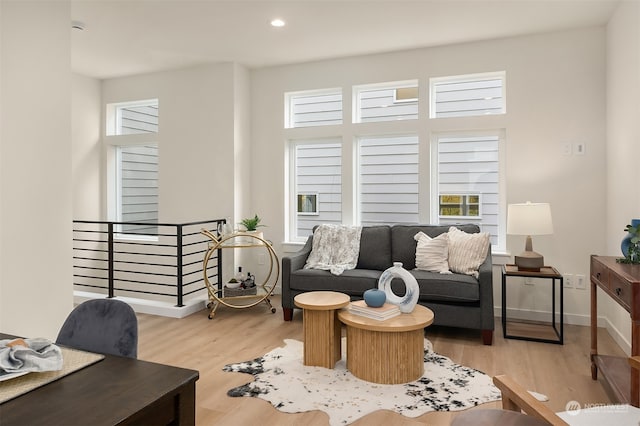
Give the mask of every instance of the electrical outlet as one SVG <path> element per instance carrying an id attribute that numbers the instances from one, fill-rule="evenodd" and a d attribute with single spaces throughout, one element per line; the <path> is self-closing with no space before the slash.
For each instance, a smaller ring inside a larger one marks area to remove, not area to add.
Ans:
<path id="1" fill-rule="evenodd" d="M 573 275 L 571 274 L 564 274 L 563 276 L 563 280 L 564 288 L 573 288 Z"/>
<path id="2" fill-rule="evenodd" d="M 529 277 L 525 277 L 524 281 L 525 285 L 533 285 L 534 283 L 533 278 Z"/>
<path id="3" fill-rule="evenodd" d="M 576 280 L 575 285 L 577 289 L 585 290 L 586 288 L 586 280 L 584 275 L 576 275 Z"/>

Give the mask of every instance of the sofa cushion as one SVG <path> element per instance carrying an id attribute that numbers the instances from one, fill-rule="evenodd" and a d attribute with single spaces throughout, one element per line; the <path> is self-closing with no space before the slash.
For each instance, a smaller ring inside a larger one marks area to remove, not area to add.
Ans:
<path id="1" fill-rule="evenodd" d="M 416 268 L 427 271 L 437 272 L 445 274 L 450 273 L 448 262 L 448 233 L 441 234 L 434 238 L 430 237 L 420 230 L 413 238 L 417 241 L 416 254 Z"/>
<path id="2" fill-rule="evenodd" d="M 480 298 L 480 294 L 478 281 L 471 276 L 460 274 L 441 274 L 433 272 L 418 270 L 409 271 L 417 280 L 420 290 L 420 301 L 442 301 L 458 303 L 463 302 L 478 302 Z M 395 278 L 392 282 L 392 288 L 396 294 L 400 296 L 404 294 L 405 290 L 403 281 Z"/>
<path id="3" fill-rule="evenodd" d="M 361 298 L 364 292 L 369 289 L 377 288 L 377 284 L 382 271 L 376 270 L 362 269 L 346 270 L 339 276 L 332 275 L 329 271 L 312 269 L 301 269 L 292 272 L 290 282 L 291 289 L 297 291 L 335 291 L 340 292 Z"/>
<path id="4" fill-rule="evenodd" d="M 391 227 L 385 225 L 380 226 L 370 226 L 362 228 L 360 243 L 360 250 L 356 269 L 369 269 L 382 271 L 392 266 L 391 251 Z"/>
<path id="5" fill-rule="evenodd" d="M 453 225 L 448 232 L 449 238 L 449 264 L 451 271 L 463 274 L 471 275 L 478 279 L 479 274 L 478 269 L 486 258 L 490 244 L 490 237 L 488 233 L 468 233 L 460 230 Z"/>
<path id="6" fill-rule="evenodd" d="M 414 239 L 415 234 L 421 231 L 433 238 L 449 230 L 450 225 L 394 225 L 391 229 L 391 262 L 402 262 L 405 269 L 410 270 L 414 269 L 416 266 L 415 262 L 416 242 Z M 471 233 L 481 231 L 477 225 L 469 224 L 463 225 L 455 225 L 461 230 Z"/>

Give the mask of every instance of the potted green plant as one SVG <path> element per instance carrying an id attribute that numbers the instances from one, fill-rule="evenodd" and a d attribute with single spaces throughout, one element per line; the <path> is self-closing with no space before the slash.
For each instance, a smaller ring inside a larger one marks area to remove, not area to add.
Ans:
<path id="1" fill-rule="evenodd" d="M 245 227 L 245 230 L 250 232 L 255 231 L 256 231 L 258 227 L 262 227 L 265 226 L 260 224 L 261 220 L 261 219 L 256 213 L 255 215 L 252 219 L 251 217 L 243 219 L 240 223 L 241 225 Z"/>
<path id="2" fill-rule="evenodd" d="M 244 218 L 240 223 L 245 229 L 244 233 L 250 234 L 259 238 L 263 239 L 264 237 L 262 232 L 257 230 L 258 227 L 262 227 L 266 225 L 260 224 L 261 218 L 255 213 L 254 217 Z M 248 243 L 255 243 L 259 242 L 252 238 L 251 237 L 251 241 L 245 241 Z"/>

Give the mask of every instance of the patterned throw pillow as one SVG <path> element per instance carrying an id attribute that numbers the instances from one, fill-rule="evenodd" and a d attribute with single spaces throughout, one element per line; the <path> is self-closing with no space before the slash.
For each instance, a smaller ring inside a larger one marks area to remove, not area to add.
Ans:
<path id="1" fill-rule="evenodd" d="M 434 238 L 430 237 L 421 231 L 413 237 L 417 241 L 416 254 L 416 269 L 434 272 L 438 272 L 442 274 L 450 274 L 448 260 L 448 233 L 441 234 Z"/>
<path id="2" fill-rule="evenodd" d="M 488 233 L 467 233 L 458 229 L 454 226 L 450 226 L 448 234 L 449 247 L 449 255 L 448 260 L 450 270 L 454 272 L 473 276 L 477 279 L 479 276 L 478 269 L 486 258 L 490 243 L 490 237 Z"/>

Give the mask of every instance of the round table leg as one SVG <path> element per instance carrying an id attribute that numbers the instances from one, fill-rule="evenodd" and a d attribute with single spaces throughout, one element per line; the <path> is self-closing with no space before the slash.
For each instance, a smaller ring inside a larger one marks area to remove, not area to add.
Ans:
<path id="1" fill-rule="evenodd" d="M 341 323 L 337 318 L 337 314 L 336 310 L 319 310 L 303 309 L 303 316 L 304 344 L 304 365 L 311 366 L 319 366 L 327 368 L 334 368 L 336 362 L 341 359 Z"/>

